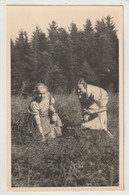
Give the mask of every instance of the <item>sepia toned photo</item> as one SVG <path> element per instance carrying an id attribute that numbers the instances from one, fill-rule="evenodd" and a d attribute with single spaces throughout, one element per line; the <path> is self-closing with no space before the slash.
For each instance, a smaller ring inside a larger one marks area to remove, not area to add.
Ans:
<path id="1" fill-rule="evenodd" d="M 29 191 L 77 191 L 112 190 L 114 191 L 123 190 L 123 6 L 33 6 L 13 6 L 7 5 L 6 10 L 7 44 L 7 153 L 7 187 L 8 191 L 18 191 L 22 192 Z"/>

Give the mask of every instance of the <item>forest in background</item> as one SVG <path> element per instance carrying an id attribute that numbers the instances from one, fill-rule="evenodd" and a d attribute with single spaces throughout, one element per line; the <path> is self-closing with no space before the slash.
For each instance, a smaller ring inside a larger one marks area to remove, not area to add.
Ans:
<path id="1" fill-rule="evenodd" d="M 45 83 L 48 86 L 49 90 L 55 94 L 66 94 L 70 93 L 75 89 L 77 81 L 81 77 L 85 78 L 87 82 L 91 84 L 98 85 L 106 89 L 111 85 L 112 85 L 114 92 L 118 92 L 119 74 L 119 41 L 117 35 L 117 30 L 115 29 L 115 25 L 111 16 L 107 16 L 106 18 L 102 18 L 100 21 L 96 21 L 94 29 L 91 22 L 88 18 L 84 25 L 82 30 L 78 30 L 77 25 L 72 22 L 69 27 L 68 33 L 63 27 L 58 27 L 55 21 L 52 21 L 48 29 L 48 34 L 46 35 L 38 25 L 32 33 L 31 37 L 29 40 L 27 32 L 22 29 L 19 32 L 19 36 L 15 40 L 11 40 L 11 89 L 12 95 L 20 95 L 26 97 L 31 94 L 36 83 L 41 82 Z"/>

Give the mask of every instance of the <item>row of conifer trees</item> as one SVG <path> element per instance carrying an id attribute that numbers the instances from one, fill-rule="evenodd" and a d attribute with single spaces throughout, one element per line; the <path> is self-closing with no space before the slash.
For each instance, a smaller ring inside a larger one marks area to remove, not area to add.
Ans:
<path id="1" fill-rule="evenodd" d="M 26 31 L 21 29 L 19 32 L 19 36 L 14 40 L 11 40 L 11 84 L 12 94 L 18 94 L 26 96 L 30 94 L 33 88 L 36 83 L 41 82 L 45 83 L 52 92 L 57 93 L 70 93 L 75 87 L 77 82 L 80 77 L 84 77 L 88 83 L 101 86 L 106 89 L 110 85 L 112 84 L 115 91 L 118 91 L 119 69 L 119 62 L 118 49 L 119 47 L 117 33 L 113 19 L 110 15 L 105 18 L 103 18 L 99 21 L 97 21 L 94 29 L 91 22 L 88 18 L 84 25 L 82 30 L 78 30 L 77 25 L 71 22 L 68 33 L 63 27 L 59 28 L 55 21 L 52 21 L 49 25 L 47 36 L 43 31 L 38 25 L 32 33 L 32 35 L 29 39 Z"/>

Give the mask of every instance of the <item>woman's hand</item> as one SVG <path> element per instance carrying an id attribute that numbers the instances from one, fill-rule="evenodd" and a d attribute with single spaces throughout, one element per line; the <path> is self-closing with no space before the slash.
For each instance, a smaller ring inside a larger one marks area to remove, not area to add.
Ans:
<path id="1" fill-rule="evenodd" d="M 85 114 L 83 118 L 83 122 L 87 122 L 89 119 L 89 117 L 90 115 Z"/>
<path id="2" fill-rule="evenodd" d="M 42 141 L 43 143 L 46 139 L 44 133 L 42 133 Z"/>
<path id="3" fill-rule="evenodd" d="M 43 143 L 46 139 L 43 131 L 43 129 L 39 123 L 38 128 L 42 137 L 41 139 Z"/>
<path id="4" fill-rule="evenodd" d="M 42 141 L 43 143 L 46 139 L 44 134 L 43 129 L 41 126 L 41 125 L 38 127 L 42 137 L 42 139 L 41 137 Z"/>
<path id="5" fill-rule="evenodd" d="M 89 115 L 93 113 L 88 109 L 84 108 L 83 112 L 84 114 L 88 114 Z"/>

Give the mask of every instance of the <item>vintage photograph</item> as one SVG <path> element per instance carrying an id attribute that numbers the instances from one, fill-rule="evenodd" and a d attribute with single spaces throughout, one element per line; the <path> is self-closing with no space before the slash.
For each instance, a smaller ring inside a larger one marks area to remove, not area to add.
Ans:
<path id="1" fill-rule="evenodd" d="M 7 165 L 8 168 L 7 179 L 8 186 L 12 191 L 16 189 L 29 189 L 33 191 L 33 189 L 52 189 L 57 188 L 65 190 L 69 187 L 74 190 L 80 189 L 85 190 L 93 188 L 112 190 L 122 190 L 123 188 L 123 94 L 123 82 L 122 78 L 123 66 L 122 56 L 123 52 L 122 43 L 123 45 L 123 10 L 122 6 L 8 6 L 6 8 L 7 36 L 7 51 L 8 58 L 7 62 L 8 90 L 8 115 L 7 142 L 7 156 L 8 160 Z"/>

